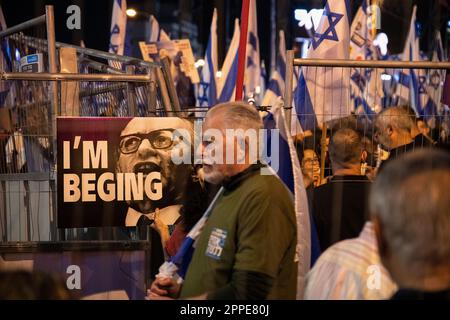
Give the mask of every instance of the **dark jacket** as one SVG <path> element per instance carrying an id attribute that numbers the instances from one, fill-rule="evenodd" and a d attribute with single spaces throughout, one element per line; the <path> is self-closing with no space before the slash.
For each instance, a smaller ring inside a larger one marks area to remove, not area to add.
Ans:
<path id="1" fill-rule="evenodd" d="M 312 212 L 315 220 L 318 235 L 322 252 L 331 245 L 342 240 L 357 237 L 362 230 L 365 223 L 369 218 L 369 214 L 367 208 L 369 189 L 371 184 L 367 176 L 349 175 L 347 176 L 334 176 L 326 183 L 314 189 L 312 196 Z"/>

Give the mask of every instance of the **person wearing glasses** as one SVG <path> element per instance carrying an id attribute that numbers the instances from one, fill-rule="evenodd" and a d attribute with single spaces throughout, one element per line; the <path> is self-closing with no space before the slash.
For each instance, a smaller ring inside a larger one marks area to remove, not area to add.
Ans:
<path id="1" fill-rule="evenodd" d="M 144 179 L 152 172 L 159 172 L 161 176 L 162 197 L 158 200 L 150 200 L 144 193 L 144 199 L 128 201 L 129 206 L 125 220 L 125 226 L 148 225 L 153 223 L 156 214 L 159 223 L 166 225 L 174 225 L 178 218 L 181 205 L 182 195 L 185 191 L 186 181 L 192 176 L 193 168 L 191 164 L 182 164 L 176 165 L 171 158 L 172 150 L 178 142 L 173 138 L 174 130 L 183 129 L 193 134 L 193 126 L 188 120 L 177 118 L 162 118 L 133 118 L 122 131 L 120 136 L 119 153 L 116 168 L 116 172 L 127 173 L 143 173 Z M 165 238 L 168 236 L 165 231 L 161 236 Z"/>

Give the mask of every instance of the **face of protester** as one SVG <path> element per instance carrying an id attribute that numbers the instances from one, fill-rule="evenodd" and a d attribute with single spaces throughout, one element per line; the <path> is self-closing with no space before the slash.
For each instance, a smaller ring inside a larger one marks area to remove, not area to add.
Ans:
<path id="1" fill-rule="evenodd" d="M 211 134 L 210 129 L 214 130 L 218 130 L 223 133 L 225 130 L 223 120 L 221 120 L 220 113 L 207 117 L 202 127 L 203 140 L 197 151 L 202 156 L 203 162 L 203 173 L 205 181 L 206 181 L 212 184 L 221 184 L 225 178 L 230 177 L 245 169 L 245 165 L 233 163 L 234 164 L 226 164 L 226 152 L 234 152 L 235 160 L 239 149 L 236 143 L 227 147 L 224 135 L 222 136 L 221 141 L 216 141 L 212 142 L 208 141 Z M 222 148 L 222 155 L 221 159 L 216 158 L 211 151 L 214 143 L 217 148 Z"/>
<path id="2" fill-rule="evenodd" d="M 375 138 L 376 142 L 382 145 L 384 149 L 389 150 L 395 147 L 394 144 L 394 140 L 396 135 L 394 130 L 390 127 L 389 126 L 384 128 L 377 126 L 375 134 Z"/>
<path id="3" fill-rule="evenodd" d="M 419 131 L 422 135 L 429 136 L 430 130 L 430 128 L 427 124 L 427 123 L 421 120 L 420 120 L 418 121 L 417 122 L 417 126 Z"/>
<path id="4" fill-rule="evenodd" d="M 304 174 L 308 176 L 310 180 L 312 180 L 314 184 L 314 186 L 318 186 L 320 182 L 320 165 L 318 157 L 315 151 L 311 149 L 305 149 L 303 152 L 302 166 L 302 170 Z"/>
<path id="5" fill-rule="evenodd" d="M 132 172 L 136 174 L 142 172 L 145 178 L 151 172 L 161 172 L 161 182 L 163 189 L 163 201 L 173 194 L 173 190 L 179 174 L 180 169 L 183 165 L 175 165 L 171 159 L 171 152 L 175 144 L 172 139 L 174 129 L 183 129 L 193 131 L 189 123 L 183 119 L 175 118 L 133 118 L 128 124 L 122 132 L 119 146 L 120 154 L 117 164 L 117 172 L 128 173 Z M 153 211 L 155 207 L 150 199 L 144 197 L 144 200 L 136 202 L 140 211 L 144 213 Z"/>

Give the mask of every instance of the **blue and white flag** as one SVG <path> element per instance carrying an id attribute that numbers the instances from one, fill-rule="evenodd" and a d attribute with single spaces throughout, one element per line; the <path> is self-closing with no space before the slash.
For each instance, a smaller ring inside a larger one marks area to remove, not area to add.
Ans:
<path id="1" fill-rule="evenodd" d="M 149 38 L 148 42 L 171 41 L 170 40 L 170 38 L 162 28 L 160 28 L 159 23 L 156 18 L 152 15 L 151 15 L 149 19 L 150 30 L 149 34 Z"/>
<path id="2" fill-rule="evenodd" d="M 428 69 L 427 72 L 427 101 L 423 109 L 423 116 L 433 116 L 438 114 L 442 114 L 441 101 L 443 90 L 444 83 L 446 75 L 446 70 L 436 69 Z M 436 30 L 435 34 L 434 51 L 433 49 L 432 61 L 444 61 L 444 54 L 440 32 Z"/>
<path id="3" fill-rule="evenodd" d="M 427 79 L 426 70 L 422 69 L 402 69 L 397 76 L 397 91 L 396 89 L 397 102 L 399 105 L 404 104 L 410 104 L 418 116 L 423 114 L 424 107 L 427 101 L 426 80 Z M 416 21 L 416 15 L 417 7 L 414 5 L 410 23 L 410 27 L 402 55 L 402 61 L 419 61 L 423 59 L 420 54 L 419 41 L 419 36 L 417 32 Z"/>
<path id="4" fill-rule="evenodd" d="M 249 9 L 248 26 L 248 30 L 246 52 L 246 63 L 244 79 L 244 87 L 245 97 L 248 98 L 255 97 L 256 91 L 261 90 L 261 71 L 260 54 L 258 34 L 257 21 L 257 13 L 256 0 L 250 0 Z M 257 101 L 257 105 L 258 103 L 261 101 Z"/>
<path id="5" fill-rule="evenodd" d="M 311 130 L 325 122 L 335 119 L 345 117 L 351 113 L 350 100 L 350 70 L 346 68 L 318 67 L 303 67 L 300 76 L 295 95 L 295 108 L 303 130 Z M 310 47 L 307 54 L 307 58 L 322 59 L 349 59 L 349 48 L 350 44 L 349 27 L 349 17 L 350 5 L 349 0 L 328 0 L 326 5 L 318 28 L 313 34 Z"/>
<path id="6" fill-rule="evenodd" d="M 239 20 L 235 19 L 234 31 L 233 36 L 222 67 L 221 71 L 221 75 L 217 82 L 217 90 L 218 102 L 222 103 L 235 101 L 235 94 L 237 74 L 238 60 L 238 54 L 240 33 Z"/>
<path id="7" fill-rule="evenodd" d="M 268 114 L 263 120 L 265 129 L 270 133 L 272 129 L 279 129 L 278 141 L 274 141 L 275 136 L 269 135 L 266 147 L 267 149 L 266 153 L 273 163 L 274 156 L 267 151 L 272 150 L 271 143 L 278 143 L 278 162 L 273 169 L 274 173 L 280 178 L 293 196 L 296 215 L 297 229 L 297 239 L 296 262 L 298 262 L 297 287 L 297 299 L 302 299 L 304 288 L 306 275 L 310 268 L 312 256 L 318 256 L 319 249 L 317 237 L 312 237 L 315 233 L 315 227 L 311 228 L 307 197 L 300 165 L 296 151 L 290 133 L 288 129 L 283 107 L 283 103 L 280 98 Z M 274 166 L 270 162 L 269 165 Z"/>
<path id="8" fill-rule="evenodd" d="M 126 24 L 127 20 L 126 9 L 127 9 L 126 0 L 114 0 L 112 14 L 110 33 L 110 39 L 109 52 L 119 55 L 123 55 L 124 53 L 126 30 Z M 111 60 L 109 64 L 113 67 L 118 69 L 122 69 L 122 63 L 117 61 Z"/>
<path id="9" fill-rule="evenodd" d="M 279 42 L 278 51 L 276 59 L 276 66 L 271 75 L 262 103 L 262 105 L 267 106 L 274 106 L 277 102 L 279 97 L 283 97 L 285 90 L 286 64 L 286 49 L 284 31 L 280 29 L 279 34 Z"/>
<path id="10" fill-rule="evenodd" d="M 351 80 L 350 84 L 351 98 L 353 105 L 353 111 L 357 114 L 362 114 L 370 117 L 381 110 L 382 106 L 383 90 L 381 79 L 382 70 L 375 68 L 351 68 Z M 377 53 L 373 45 L 375 34 L 367 26 L 367 20 L 369 19 L 368 8 L 368 0 L 364 0 L 357 12 L 352 23 L 350 31 L 350 59 L 355 60 L 375 60 L 378 58 Z"/>
<path id="11" fill-rule="evenodd" d="M 279 44 L 278 51 L 276 59 L 276 67 L 273 71 L 263 98 L 261 105 L 266 106 L 273 106 L 277 103 L 279 98 L 283 99 L 285 94 L 286 63 L 286 48 L 284 31 L 280 29 L 279 34 Z M 294 136 L 302 131 L 298 118 L 294 109 L 291 114 L 291 135 Z M 294 73 L 293 78 L 293 91 L 295 91 L 297 84 L 297 78 Z"/>
<path id="12" fill-rule="evenodd" d="M 186 236 L 176 255 L 172 257 L 169 261 L 164 262 L 160 267 L 157 277 L 170 278 L 178 280 L 181 283 L 184 279 L 194 251 L 194 243 L 200 235 L 206 223 L 214 208 L 215 204 L 224 191 L 223 186 L 217 193 L 202 216 Z"/>
<path id="13" fill-rule="evenodd" d="M 214 9 L 211 25 L 209 39 L 204 59 L 205 63 L 203 67 L 200 79 L 200 83 L 198 85 L 197 106 L 206 106 L 211 107 L 217 103 L 217 93 L 216 76 L 218 69 L 218 53 L 217 30 L 217 9 Z"/>

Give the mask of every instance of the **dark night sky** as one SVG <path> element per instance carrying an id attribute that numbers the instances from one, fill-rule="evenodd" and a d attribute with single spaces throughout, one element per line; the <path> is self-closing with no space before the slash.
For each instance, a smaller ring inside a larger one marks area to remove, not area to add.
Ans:
<path id="1" fill-rule="evenodd" d="M 37 0 L 33 1 L 17 0 L 0 0 L 8 27 L 14 25 L 44 13 L 44 4 L 52 4 L 55 8 L 56 30 L 57 41 L 78 44 L 82 38 L 87 47 L 103 50 L 108 50 L 110 24 L 111 20 L 112 0 L 97 0 L 93 1 L 73 0 Z M 382 12 L 382 31 L 386 32 L 389 38 L 389 48 L 392 53 L 402 52 L 403 45 L 409 26 L 409 19 L 413 2 L 418 5 L 418 20 L 423 24 L 423 36 L 421 40 L 421 47 L 427 51 L 432 32 L 436 28 L 440 28 L 443 36 L 447 22 L 450 18 L 450 8 L 446 0 L 385 0 Z M 198 28 L 198 42 L 205 47 L 208 38 L 213 6 L 221 3 L 229 19 L 219 17 L 219 21 L 224 24 L 224 33 L 219 45 L 219 60 L 223 59 L 226 52 L 226 43 L 232 35 L 234 18 L 240 16 L 241 0 L 187 0 L 188 5 L 184 7 L 193 22 Z M 298 8 L 321 8 L 326 0 L 277 0 L 278 12 L 278 25 L 284 26 L 288 39 L 292 39 L 296 36 L 305 34 L 295 23 L 293 9 Z M 162 25 L 177 21 L 177 14 L 181 14 L 179 9 L 178 0 L 163 0 L 159 1 L 151 0 L 127 0 L 128 7 L 134 7 L 140 10 L 155 14 Z M 259 33 L 262 60 L 263 58 L 268 66 L 270 58 L 270 0 L 257 0 Z M 81 7 L 82 15 L 82 31 L 70 31 L 65 27 L 67 18 L 66 9 L 70 4 L 77 4 Z M 362 0 L 352 0 L 352 6 L 355 11 Z"/>

